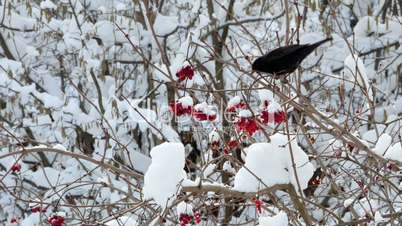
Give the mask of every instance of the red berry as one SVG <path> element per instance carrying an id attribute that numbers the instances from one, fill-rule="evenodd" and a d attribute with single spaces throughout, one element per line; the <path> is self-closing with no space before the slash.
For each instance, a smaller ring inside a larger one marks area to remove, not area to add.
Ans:
<path id="1" fill-rule="evenodd" d="M 199 121 L 214 121 L 216 118 L 216 114 L 212 115 L 208 115 L 201 111 L 193 111 L 193 117 Z"/>
<path id="2" fill-rule="evenodd" d="M 194 75 L 194 71 L 192 67 L 188 65 L 189 66 L 185 66 L 180 69 L 176 74 L 177 78 L 178 76 L 179 81 L 183 81 L 187 79 L 192 79 Z"/>
<path id="3" fill-rule="evenodd" d="M 11 168 L 12 172 L 16 173 L 20 172 L 21 168 L 22 168 L 20 164 L 18 163 L 14 164 Z"/>
<path id="4" fill-rule="evenodd" d="M 247 107 L 246 103 L 245 103 L 242 101 L 238 103 L 228 107 L 226 110 L 228 112 L 234 112 L 238 109 L 246 109 Z"/>
<path id="5" fill-rule="evenodd" d="M 194 215 L 195 219 L 195 223 L 197 224 L 201 223 L 201 217 L 200 213 L 196 212 Z"/>
<path id="6" fill-rule="evenodd" d="M 38 206 L 36 207 L 31 208 L 31 212 L 35 213 L 40 212 L 46 212 L 47 210 L 47 208 L 43 208 Z"/>
<path id="7" fill-rule="evenodd" d="M 236 140 L 230 140 L 227 144 L 227 146 L 231 149 L 236 148 L 239 144 L 240 143 Z"/>
<path id="8" fill-rule="evenodd" d="M 14 224 L 18 224 L 19 222 L 19 218 L 15 218 L 15 217 L 11 219 L 10 223 Z"/>
<path id="9" fill-rule="evenodd" d="M 274 115 L 274 122 L 277 124 L 279 124 L 285 121 L 285 112 L 281 111 L 277 111 L 279 112 L 275 112 Z"/>
<path id="10" fill-rule="evenodd" d="M 251 136 L 258 130 L 258 126 L 256 121 L 254 118 L 250 117 L 241 117 L 236 123 L 238 130 L 242 131 L 247 132 L 248 135 Z"/>
<path id="11" fill-rule="evenodd" d="M 62 226 L 64 223 L 64 217 L 55 215 L 51 217 L 48 220 L 49 224 L 51 224 L 51 226 Z"/>
<path id="12" fill-rule="evenodd" d="M 186 106 L 185 108 L 181 102 L 173 102 L 169 104 L 170 110 L 173 113 L 177 116 L 181 116 L 185 114 L 186 114 L 190 115 L 192 112 L 192 107 L 190 106 Z"/>
<path id="13" fill-rule="evenodd" d="M 253 198 L 254 203 L 259 214 L 260 213 L 262 212 L 262 203 L 263 205 L 262 201 L 256 198 Z"/>
<path id="14" fill-rule="evenodd" d="M 318 178 L 311 180 L 311 185 L 317 186 L 321 184 L 319 183 L 321 183 L 319 178 Z"/>
<path id="15" fill-rule="evenodd" d="M 261 114 L 260 118 L 261 116 L 261 121 L 266 124 L 267 123 L 269 122 L 269 115 L 268 111 L 262 111 Z"/>

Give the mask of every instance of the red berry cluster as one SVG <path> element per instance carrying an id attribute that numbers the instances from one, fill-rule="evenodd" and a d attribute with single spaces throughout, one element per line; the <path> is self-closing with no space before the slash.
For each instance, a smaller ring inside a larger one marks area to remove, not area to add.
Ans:
<path id="1" fill-rule="evenodd" d="M 45 212 L 47 211 L 47 208 L 43 208 L 38 206 L 36 207 L 31 208 L 31 211 L 32 213 Z"/>
<path id="2" fill-rule="evenodd" d="M 185 104 L 180 99 L 175 102 L 170 103 L 169 106 L 170 111 L 176 116 L 191 115 L 195 120 L 200 121 L 214 121 L 217 117 L 217 115 L 215 111 L 208 110 L 212 107 L 210 106 L 209 106 L 205 103 L 198 104 L 193 107 L 192 104 L 190 106 L 189 103 Z"/>
<path id="3" fill-rule="evenodd" d="M 21 166 L 19 163 L 14 164 L 11 168 L 11 171 L 15 173 L 16 173 L 20 172 L 22 167 Z"/>
<path id="4" fill-rule="evenodd" d="M 192 79 L 194 75 L 194 69 L 190 66 L 189 65 L 182 67 L 176 74 L 176 78 L 177 76 L 179 81 L 183 81 L 187 79 Z"/>
<path id="5" fill-rule="evenodd" d="M 20 222 L 20 218 L 13 217 L 10 221 L 10 223 L 15 224 L 19 224 Z"/>
<path id="6" fill-rule="evenodd" d="M 182 215 L 181 213 L 179 219 L 180 223 L 180 226 L 185 226 L 187 224 L 191 223 L 192 219 L 193 221 L 193 217 L 192 215 L 182 213 Z"/>
<path id="7" fill-rule="evenodd" d="M 281 111 L 277 111 L 279 112 L 274 112 L 274 122 L 277 124 L 279 124 L 285 121 L 285 112 Z"/>
<path id="8" fill-rule="evenodd" d="M 267 124 L 269 121 L 269 115 L 268 111 L 262 111 L 260 117 L 261 117 L 261 121 L 265 124 Z"/>
<path id="9" fill-rule="evenodd" d="M 192 225 L 201 223 L 201 214 L 199 212 L 195 212 L 194 215 L 192 215 L 184 213 L 180 214 L 179 218 L 180 224 L 180 226 L 186 226 L 188 224 L 192 224 Z"/>
<path id="10" fill-rule="evenodd" d="M 195 111 L 197 110 L 193 111 L 193 116 L 196 120 L 201 121 L 214 121 L 216 118 L 217 117 L 216 114 L 210 114 L 212 115 L 207 114 L 202 111 Z"/>
<path id="11" fill-rule="evenodd" d="M 252 136 L 258 129 L 258 125 L 256 119 L 252 117 L 240 117 L 238 121 L 237 119 L 236 125 L 237 129 L 241 131 L 245 132 L 250 136 Z"/>
<path id="12" fill-rule="evenodd" d="M 260 200 L 256 198 L 253 198 L 253 201 L 258 212 L 259 213 L 261 214 L 262 210 L 262 206 L 263 202 Z"/>
<path id="13" fill-rule="evenodd" d="M 227 109 L 226 107 L 226 112 L 234 112 L 239 109 L 246 109 L 247 107 L 246 103 L 242 101 L 241 101 L 238 103 L 228 107 Z"/>
<path id="14" fill-rule="evenodd" d="M 52 226 L 62 226 L 64 223 L 64 219 L 65 221 L 64 217 L 55 215 L 53 216 L 48 219 L 49 224 Z"/>
<path id="15" fill-rule="evenodd" d="M 261 113 L 260 118 L 261 116 L 261 121 L 265 124 L 267 124 L 270 120 L 274 119 L 273 120 L 275 124 L 279 124 L 285 121 L 286 115 L 284 111 L 280 110 L 274 111 L 273 113 L 268 111 L 269 102 L 265 100 L 263 103 L 263 109 L 264 109 Z M 273 118 L 271 118 L 272 116 Z"/>
<path id="16" fill-rule="evenodd" d="M 320 185 L 321 182 L 319 178 L 317 178 L 310 180 L 309 183 L 314 186 L 316 186 Z"/>
<path id="17" fill-rule="evenodd" d="M 171 112 L 177 116 L 187 115 L 191 115 L 192 113 L 192 106 L 183 106 L 183 104 L 181 102 L 177 101 L 176 102 L 170 103 L 169 106 Z"/>

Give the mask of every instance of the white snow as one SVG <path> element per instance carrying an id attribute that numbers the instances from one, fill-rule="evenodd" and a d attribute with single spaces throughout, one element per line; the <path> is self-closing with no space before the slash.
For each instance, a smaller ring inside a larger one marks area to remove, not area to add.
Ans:
<path id="1" fill-rule="evenodd" d="M 241 98 L 238 96 L 236 96 L 234 97 L 229 100 L 227 106 L 228 104 L 228 108 L 233 106 L 241 102 Z"/>
<path id="2" fill-rule="evenodd" d="M 180 214 L 185 214 L 192 215 L 193 213 L 193 209 L 192 205 L 187 203 L 183 201 L 181 202 L 177 205 L 177 215 L 180 216 Z"/>
<path id="3" fill-rule="evenodd" d="M 113 220 L 106 223 L 107 226 L 126 226 L 137 225 L 137 221 L 135 220 L 133 216 L 129 216 L 123 215 L 125 216 L 121 216 Z"/>
<path id="4" fill-rule="evenodd" d="M 252 112 L 249 110 L 242 110 L 240 111 L 239 112 L 239 117 L 245 118 L 252 117 Z"/>
<path id="5" fill-rule="evenodd" d="M 277 215 L 269 217 L 270 216 L 262 217 L 264 216 L 259 217 L 259 225 L 262 226 L 288 226 L 289 223 L 287 214 L 283 211 L 280 211 Z"/>
<path id="6" fill-rule="evenodd" d="M 271 143 L 257 143 L 253 144 L 246 149 L 247 155 L 245 161 L 245 166 L 240 169 L 235 176 L 234 185 L 234 189 L 247 192 L 255 192 L 268 187 L 278 184 L 283 184 L 292 183 L 295 188 L 298 188 L 297 182 L 292 165 L 293 165 L 291 158 L 288 140 L 284 135 L 276 134 L 271 137 Z M 313 174 L 314 169 L 313 165 L 309 162 L 308 157 L 295 141 L 290 142 L 297 174 L 301 189 L 307 188 L 308 181 Z"/>
<path id="7" fill-rule="evenodd" d="M 268 109 L 267 109 L 269 113 L 273 113 L 275 112 L 282 111 L 281 105 L 275 101 L 273 101 L 268 105 Z"/>
<path id="8" fill-rule="evenodd" d="M 381 156 L 383 155 L 390 146 L 392 142 L 392 137 L 389 135 L 385 133 L 383 133 L 379 138 L 374 149 L 373 150 L 375 153 Z"/>
<path id="9" fill-rule="evenodd" d="M 44 0 L 46 1 L 42 1 L 40 4 L 41 9 L 54 9 L 54 11 L 57 7 L 53 2 L 49 0 Z"/>
<path id="10" fill-rule="evenodd" d="M 384 219 L 379 211 L 376 211 L 374 217 L 374 222 L 378 224 L 376 225 L 380 225 L 377 223 L 381 223 L 386 221 L 386 219 Z"/>
<path id="11" fill-rule="evenodd" d="M 354 30 L 354 34 L 359 37 L 365 37 L 369 35 L 370 33 L 378 31 L 377 30 L 377 24 L 374 18 L 370 16 L 367 16 L 360 18 L 358 22 L 355 26 L 353 30 Z"/>
<path id="12" fill-rule="evenodd" d="M 23 220 L 20 225 L 23 226 L 38 226 L 42 225 L 40 218 L 41 214 L 39 213 L 33 213 L 29 215 L 24 219 Z"/>
<path id="13" fill-rule="evenodd" d="M 355 54 L 349 54 L 344 61 L 344 65 L 345 67 L 344 69 L 345 77 L 352 81 L 356 81 L 359 86 L 363 90 L 367 93 L 370 100 L 373 100 L 373 95 L 372 91 L 370 87 L 369 80 L 367 76 L 366 68 L 365 67 L 362 60 Z M 349 84 L 349 87 L 353 87 L 353 84 Z"/>
<path id="14" fill-rule="evenodd" d="M 214 130 L 210 132 L 209 135 L 209 142 L 213 143 L 212 142 L 220 141 L 221 138 L 220 137 L 219 133 L 215 130 Z"/>
<path id="15" fill-rule="evenodd" d="M 194 106 L 193 105 L 193 99 L 189 96 L 185 96 L 183 97 L 179 99 L 178 98 L 178 102 L 180 102 L 183 106 L 184 107 Z"/>
<path id="16" fill-rule="evenodd" d="M 42 101 L 43 101 L 45 107 L 48 108 L 59 108 L 63 106 L 64 102 L 57 97 L 49 94 L 45 92 L 41 93 L 36 93 L 36 96 Z"/>
<path id="17" fill-rule="evenodd" d="M 348 198 L 350 199 L 346 199 L 343 204 L 344 207 L 346 208 L 350 206 L 352 204 L 354 204 L 352 203 L 356 200 L 353 198 Z"/>
<path id="18" fill-rule="evenodd" d="M 266 89 L 261 89 L 259 90 L 258 91 L 259 97 L 261 101 L 267 100 L 268 101 L 273 101 L 274 99 L 273 94 L 270 90 Z"/>
<path id="19" fill-rule="evenodd" d="M 395 160 L 401 162 L 402 162 L 402 146 L 400 141 L 392 146 L 385 152 L 384 157 L 391 160 Z"/>
<path id="20" fill-rule="evenodd" d="M 178 25 L 178 17 L 174 16 L 166 16 L 161 14 L 157 14 L 154 24 L 154 28 L 156 35 L 162 36 L 166 35 L 170 33 L 176 29 Z"/>
<path id="21" fill-rule="evenodd" d="M 119 31 L 116 31 L 115 25 L 112 22 L 108 21 L 102 20 L 97 22 L 94 26 L 96 35 L 102 40 L 103 45 L 107 46 L 111 46 L 115 44 L 116 41 L 123 42 L 127 41 L 123 34 Z"/>
<path id="22" fill-rule="evenodd" d="M 194 105 L 194 110 L 203 112 L 204 113 L 207 115 L 216 115 L 216 108 L 212 107 L 214 106 L 209 105 L 205 102 L 204 102 Z"/>
<path id="23" fill-rule="evenodd" d="M 64 146 L 60 144 L 57 144 L 55 145 L 51 148 L 62 150 L 63 151 L 67 151 L 66 147 L 64 147 Z"/>
<path id="24" fill-rule="evenodd" d="M 29 180 L 39 186 L 46 188 L 50 188 L 55 186 L 59 183 L 60 177 L 60 172 L 57 170 L 53 168 L 49 167 L 43 167 L 45 168 L 40 168 L 34 172 L 30 170 L 25 171 L 22 175 L 25 179 Z"/>
<path id="25" fill-rule="evenodd" d="M 229 161 L 225 161 L 225 163 L 223 165 L 222 169 L 227 172 L 230 173 L 231 173 L 235 174 L 236 172 L 235 170 L 231 165 Z"/>
<path id="26" fill-rule="evenodd" d="M 152 148 L 150 153 L 152 161 L 144 177 L 144 184 L 143 191 L 145 199 L 154 199 L 160 206 L 164 207 L 172 201 L 179 190 L 179 183 L 186 178 L 186 172 L 183 170 L 185 162 L 185 155 L 183 143 L 166 142 Z"/>

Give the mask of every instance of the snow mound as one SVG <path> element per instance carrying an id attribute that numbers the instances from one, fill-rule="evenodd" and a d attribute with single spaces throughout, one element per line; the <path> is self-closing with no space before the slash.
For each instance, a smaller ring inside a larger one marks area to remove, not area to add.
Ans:
<path id="1" fill-rule="evenodd" d="M 282 211 L 277 214 L 277 215 L 270 217 L 259 217 L 259 225 L 262 226 L 288 226 L 288 218 L 286 213 Z"/>
<path id="2" fill-rule="evenodd" d="M 378 139 L 378 140 L 373 150 L 377 155 L 382 156 L 387 159 L 402 162 L 402 144 L 399 142 L 391 146 L 392 142 L 392 137 L 386 133 L 383 133 Z"/>
<path id="3" fill-rule="evenodd" d="M 57 7 L 53 2 L 49 0 L 44 0 L 46 1 L 42 1 L 40 4 L 41 9 L 53 9 L 53 10 L 57 9 Z"/>
<path id="4" fill-rule="evenodd" d="M 178 21 L 176 16 L 167 16 L 160 14 L 158 14 L 155 20 L 154 24 L 154 28 L 156 35 L 163 36 L 164 36 L 172 32 L 176 29 L 178 25 Z"/>
<path id="5" fill-rule="evenodd" d="M 381 155 L 383 155 L 385 152 L 390 146 L 392 142 L 392 137 L 389 135 L 385 133 L 384 132 L 379 138 L 374 149 L 373 150 L 376 154 Z"/>
<path id="6" fill-rule="evenodd" d="M 162 207 L 166 206 L 172 199 L 179 190 L 178 186 L 181 181 L 186 178 L 186 172 L 183 170 L 185 162 L 185 151 L 182 143 L 166 142 L 152 148 L 150 153 L 152 161 L 144 177 L 144 184 L 143 191 L 145 199 L 153 199 Z"/>
<path id="7" fill-rule="evenodd" d="M 355 26 L 353 30 L 354 30 L 354 34 L 358 37 L 364 37 L 369 36 L 372 32 L 376 32 L 377 30 L 377 24 L 374 18 L 369 16 L 364 16 L 366 17 L 362 17 Z"/>
<path id="8" fill-rule="evenodd" d="M 384 157 L 390 160 L 394 160 L 397 161 L 402 162 L 402 146 L 400 142 L 398 142 L 388 149 L 384 155 Z"/>
<path id="9" fill-rule="evenodd" d="M 229 100 L 227 105 L 229 106 L 227 107 L 230 107 L 240 103 L 241 102 L 241 98 L 238 96 L 236 96 L 234 97 Z"/>
<path id="10" fill-rule="evenodd" d="M 193 104 L 193 99 L 189 96 L 185 96 L 183 97 L 179 99 L 178 98 L 178 102 L 182 103 L 183 107 L 187 107 L 191 106 L 192 107 L 194 103 Z"/>
<path id="11" fill-rule="evenodd" d="M 356 81 L 359 86 L 367 93 L 369 98 L 373 101 L 373 95 L 372 90 L 368 87 L 370 86 L 369 81 L 367 74 L 367 72 L 362 60 L 355 54 L 349 54 L 344 61 L 344 67 L 345 65 L 344 71 L 345 75 L 348 79 L 352 81 Z M 353 88 L 353 84 L 349 84 L 351 88 L 352 86 Z"/>
<path id="12" fill-rule="evenodd" d="M 271 137 L 271 143 L 256 143 L 249 146 L 246 150 L 247 155 L 245 161 L 245 166 L 241 168 L 235 176 L 234 185 L 234 189 L 247 192 L 256 192 L 259 190 L 278 184 L 285 184 L 290 183 L 297 188 L 297 181 L 294 173 L 293 164 L 290 151 L 292 151 L 297 174 L 301 189 L 307 188 L 308 182 L 313 175 L 314 167 L 309 161 L 307 154 L 301 149 L 295 141 L 288 142 L 286 136 L 280 134 L 276 134 Z"/>
<path id="13" fill-rule="evenodd" d="M 137 225 L 137 224 L 136 220 L 132 217 L 128 216 L 122 216 L 115 219 L 105 224 L 108 226 L 124 226 L 133 225 Z"/>

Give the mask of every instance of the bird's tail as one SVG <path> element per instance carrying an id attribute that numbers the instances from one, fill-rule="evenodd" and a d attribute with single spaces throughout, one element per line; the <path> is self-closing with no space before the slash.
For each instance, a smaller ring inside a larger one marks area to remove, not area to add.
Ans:
<path id="1" fill-rule="evenodd" d="M 332 41 L 332 37 L 328 37 L 330 38 L 327 38 L 321 41 L 315 42 L 317 43 L 310 44 L 307 46 L 305 52 L 306 56 L 310 54 L 312 52 L 318 47 L 326 42 L 330 41 L 331 39 Z"/>
<path id="2" fill-rule="evenodd" d="M 334 38 L 331 37 L 327 38 L 321 41 L 319 41 L 313 44 L 310 45 L 313 47 L 314 47 L 314 49 L 323 44 L 326 42 L 333 40 L 333 39 Z"/>

